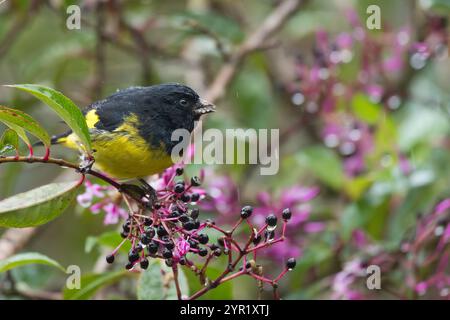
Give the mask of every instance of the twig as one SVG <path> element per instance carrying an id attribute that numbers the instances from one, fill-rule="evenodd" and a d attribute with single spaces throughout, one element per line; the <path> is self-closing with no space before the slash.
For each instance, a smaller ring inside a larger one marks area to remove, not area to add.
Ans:
<path id="1" fill-rule="evenodd" d="M 32 18 L 42 2 L 43 1 L 37 0 L 33 0 L 30 4 L 28 9 L 26 13 L 19 16 L 8 31 L 0 44 L 0 58 L 2 58 L 12 46 L 17 39 L 20 34 L 25 30 L 26 26 L 30 23 Z"/>
<path id="2" fill-rule="evenodd" d="M 50 158 L 46 159 L 43 157 L 30 156 L 24 157 L 25 156 L 18 157 L 0 157 L 0 164 L 5 163 L 12 163 L 16 162 L 27 163 L 43 163 L 57 165 L 63 167 L 74 169 L 78 171 L 80 168 L 78 164 L 72 163 L 62 159 Z M 121 184 L 117 182 L 103 174 L 97 171 L 90 169 L 85 173 L 98 178 L 104 181 L 114 187 L 120 192 L 128 195 L 142 205 L 142 201 L 134 194 L 123 189 Z"/>
<path id="3" fill-rule="evenodd" d="M 286 22 L 299 8 L 303 1 L 301 0 L 287 0 L 281 2 L 279 6 L 265 19 L 259 28 L 246 39 L 230 57 L 226 63 L 222 67 L 208 89 L 206 95 L 206 100 L 213 102 L 221 98 L 230 82 L 234 77 L 238 68 L 248 55 L 257 50 L 267 47 L 267 42 L 271 36 L 283 27 Z"/>
<path id="4" fill-rule="evenodd" d="M 101 1 L 96 4 L 96 16 L 95 31 L 96 35 L 95 58 L 95 72 L 94 77 L 92 83 L 92 95 L 91 93 L 92 100 L 100 99 L 102 92 L 103 85 L 106 77 L 105 52 L 105 39 L 103 36 L 103 30 L 105 22 L 105 18 L 104 5 Z"/>
<path id="5" fill-rule="evenodd" d="M 30 227 L 31 228 L 15 229 L 8 229 L 3 235 L 0 239 L 0 261 L 6 259 L 11 256 L 15 254 L 15 252 L 19 251 L 31 238 L 36 232 L 36 228 Z"/>
<path id="6" fill-rule="evenodd" d="M 174 281 L 176 289 L 177 296 L 178 300 L 182 300 L 182 295 L 180 286 L 178 276 L 178 269 L 176 265 L 175 264 L 172 268 L 173 271 Z"/>

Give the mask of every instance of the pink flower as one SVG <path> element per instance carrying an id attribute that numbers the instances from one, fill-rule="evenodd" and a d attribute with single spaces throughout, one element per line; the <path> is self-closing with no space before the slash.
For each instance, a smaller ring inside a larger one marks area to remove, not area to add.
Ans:
<path id="1" fill-rule="evenodd" d="M 435 209 L 435 213 L 439 215 L 440 214 L 441 214 L 447 210 L 450 209 L 450 198 L 448 199 L 446 199 L 437 204 L 436 208 Z"/>
<path id="2" fill-rule="evenodd" d="M 124 218 L 124 219 L 128 217 L 128 212 L 119 206 L 113 203 L 109 203 L 102 207 L 106 214 L 104 219 L 104 223 L 105 225 L 112 224 L 117 224 L 119 220 L 119 218 Z"/>
<path id="3" fill-rule="evenodd" d="M 426 282 L 424 281 L 419 283 L 415 286 L 415 291 L 420 295 L 424 295 L 426 292 L 428 288 L 428 286 Z"/>
<path id="4" fill-rule="evenodd" d="M 109 187 L 103 186 L 96 184 L 92 184 L 89 180 L 85 180 L 85 191 L 84 193 L 77 196 L 77 200 L 79 204 L 83 207 L 87 208 L 91 205 L 94 198 L 103 198 L 105 195 L 104 191 L 105 191 L 111 188 Z"/>
<path id="5" fill-rule="evenodd" d="M 180 256 L 184 256 L 185 254 L 189 252 L 190 248 L 190 246 L 189 242 L 184 239 L 185 238 L 180 238 L 176 245 L 178 252 L 178 253 Z"/>
<path id="6" fill-rule="evenodd" d="M 326 226 L 323 222 L 309 222 L 304 224 L 304 231 L 308 233 L 316 233 L 320 232 L 324 230 Z"/>

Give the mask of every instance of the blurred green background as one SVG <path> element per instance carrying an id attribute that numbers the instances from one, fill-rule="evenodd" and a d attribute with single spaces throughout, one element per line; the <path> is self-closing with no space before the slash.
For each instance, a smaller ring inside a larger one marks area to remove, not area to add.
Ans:
<path id="1" fill-rule="evenodd" d="M 326 124 L 325 116 L 320 113 L 305 115 L 305 104 L 298 106 L 291 101 L 295 91 L 286 89 L 296 85 L 296 65 L 299 54 L 309 61 L 318 30 L 324 30 L 331 39 L 342 32 L 352 32 L 353 28 L 343 12 L 352 7 L 364 22 L 369 3 L 381 6 L 383 29 L 366 32 L 371 38 L 382 39 L 388 33 L 408 26 L 413 41 L 423 32 L 427 14 L 449 16 L 449 1 L 416 1 L 410 0 L 386 1 L 314 0 L 302 5 L 278 33 L 272 46 L 249 55 L 238 69 L 223 98 L 217 101 L 218 111 L 204 122 L 204 128 L 279 128 L 282 134 L 279 173 L 275 176 L 260 176 L 254 166 L 228 165 L 214 168 L 217 175 L 230 175 L 239 187 L 241 203 L 253 203 L 258 191 L 265 190 L 275 194 L 292 185 L 319 186 L 322 192 L 312 203 L 313 220 L 327 221 L 326 232 L 307 236 L 311 238 L 298 261 L 299 267 L 281 283 L 282 296 L 289 298 L 330 298 L 329 279 L 355 251 L 346 247 L 353 230 L 362 229 L 381 247 L 396 247 L 415 224 L 417 214 L 430 212 L 438 200 L 450 196 L 450 120 L 450 60 L 446 58 L 432 60 L 421 70 L 403 71 L 382 84 L 402 96 L 400 107 L 392 111 L 382 107 L 384 101 L 375 103 L 378 117 L 381 113 L 384 121 L 373 124 L 368 110 L 373 103 L 363 100 L 358 110 L 342 99 L 335 114 L 347 113 L 371 126 L 375 151 L 367 155 L 366 170 L 358 175 L 348 175 L 344 169 L 345 156 L 323 144 L 322 131 Z M 97 1 L 26 1 L 16 0 L 0 4 L 0 84 L 29 83 L 43 84 L 59 90 L 83 107 L 122 88 L 166 82 L 186 83 L 203 93 L 225 61 L 217 45 L 218 38 L 225 54 L 232 53 L 281 1 L 232 1 L 210 0 L 172 1 L 107 1 L 97 10 Z M 78 264 L 84 273 L 91 272 L 105 253 L 103 246 L 96 246 L 89 252 L 85 251 L 86 239 L 116 228 L 102 225 L 103 218 L 74 206 L 57 219 L 41 227 L 22 251 L 40 251 L 65 265 Z M 0 199 L 49 182 L 74 179 L 71 172 L 44 165 L 9 164 L 0 166 Z M 67 128 L 51 111 L 32 97 L 0 86 L 0 104 L 23 110 L 36 118 L 53 135 Z M 11 272 L 18 282 L 37 289 L 60 292 L 66 276 L 44 266 L 27 266 Z M 255 298 L 256 290 L 253 280 L 243 278 L 204 297 L 211 298 Z M 339 69 L 338 78 L 355 93 L 366 93 L 354 84 L 361 67 L 353 62 Z M 67 30 L 66 25 L 66 7 L 71 4 L 81 5 L 81 30 Z M 104 294 L 109 297 L 133 298 L 132 284 L 122 281 Z M 53 156 L 76 160 L 76 153 L 57 147 L 53 149 Z M 408 159 L 412 172 L 405 176 L 399 169 L 399 154 Z M 278 270 L 276 264 L 268 259 L 268 269 Z M 357 58 L 362 50 L 356 43 L 353 49 Z M 199 166 L 191 166 L 190 173 L 198 172 Z M 337 241 L 343 245 L 336 251 Z"/>

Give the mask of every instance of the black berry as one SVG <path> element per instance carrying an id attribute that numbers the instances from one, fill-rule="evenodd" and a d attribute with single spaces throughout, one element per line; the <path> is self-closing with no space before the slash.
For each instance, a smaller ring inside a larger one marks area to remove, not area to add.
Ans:
<path id="1" fill-rule="evenodd" d="M 170 259 L 166 259 L 165 262 L 168 267 L 172 267 L 173 265 L 173 259 L 169 258 Z"/>
<path id="2" fill-rule="evenodd" d="M 273 239 L 274 239 L 275 234 L 274 231 L 271 231 L 265 230 L 265 237 L 266 241 L 269 240 L 269 241 Z"/>
<path id="3" fill-rule="evenodd" d="M 199 234 L 198 237 L 198 241 L 202 244 L 204 244 L 208 243 L 209 239 L 208 235 L 206 234 Z"/>
<path id="4" fill-rule="evenodd" d="M 261 234 L 259 234 L 255 236 L 253 240 L 253 244 L 256 245 L 258 245 L 260 243 L 261 239 L 262 239 Z"/>
<path id="5" fill-rule="evenodd" d="M 195 176 L 191 178 L 191 185 L 194 186 L 200 186 L 201 184 L 200 178 L 196 176 Z"/>
<path id="6" fill-rule="evenodd" d="M 181 198 L 180 196 L 181 201 L 185 202 L 186 203 L 191 202 L 191 198 L 190 195 L 189 195 L 185 193 L 186 194 L 182 194 Z"/>
<path id="7" fill-rule="evenodd" d="M 146 269 L 147 269 L 149 265 L 149 261 L 146 259 L 145 259 L 141 261 L 140 264 L 141 268 L 145 270 Z"/>
<path id="8" fill-rule="evenodd" d="M 188 221 L 183 224 L 183 228 L 188 231 L 195 229 L 195 222 L 191 220 Z"/>
<path id="9" fill-rule="evenodd" d="M 130 222 L 128 219 L 122 226 L 123 231 L 127 233 L 130 231 Z"/>
<path id="10" fill-rule="evenodd" d="M 128 258 L 130 262 L 134 262 L 138 260 L 139 258 L 139 253 L 134 250 L 130 250 L 128 257 Z"/>
<path id="11" fill-rule="evenodd" d="M 286 263 L 286 267 L 289 269 L 294 269 L 296 265 L 296 261 L 295 258 L 289 258 Z"/>
<path id="12" fill-rule="evenodd" d="M 250 217 L 253 211 L 253 208 L 250 206 L 244 206 L 241 210 L 241 214 L 240 214 L 242 219 L 246 219 Z"/>
<path id="13" fill-rule="evenodd" d="M 147 226 L 151 226 L 153 224 L 153 220 L 150 218 L 145 218 L 144 221 L 144 225 Z"/>
<path id="14" fill-rule="evenodd" d="M 191 196 L 191 200 L 192 202 L 196 202 L 200 199 L 200 195 L 197 193 L 193 193 Z"/>
<path id="15" fill-rule="evenodd" d="M 135 265 L 131 262 L 130 262 L 126 264 L 125 268 L 128 270 L 129 270 Z"/>
<path id="16" fill-rule="evenodd" d="M 198 248 L 198 243 L 195 241 L 191 239 L 189 239 L 188 242 L 191 248 Z"/>
<path id="17" fill-rule="evenodd" d="M 282 218 L 287 221 L 288 220 L 291 218 L 292 214 L 290 209 L 288 208 L 287 208 L 283 210 L 282 213 Z"/>
<path id="18" fill-rule="evenodd" d="M 207 255 L 208 253 L 207 249 L 203 248 L 201 248 L 200 250 L 199 248 L 198 254 L 203 257 Z"/>
<path id="19" fill-rule="evenodd" d="M 183 184 L 179 183 L 177 183 L 174 187 L 174 192 L 180 194 L 184 192 L 185 188 Z"/>
<path id="20" fill-rule="evenodd" d="M 156 242 L 152 242 L 148 245 L 147 249 L 149 253 L 149 254 L 153 254 L 157 253 L 159 246 Z"/>
<path id="21" fill-rule="evenodd" d="M 177 176 L 181 176 L 184 172 L 184 169 L 180 167 L 179 166 L 176 170 L 176 174 Z"/>
<path id="22" fill-rule="evenodd" d="M 166 249 L 163 250 L 162 255 L 165 259 L 172 258 L 173 254 L 172 256 L 172 251 L 166 248 Z"/>
<path id="23" fill-rule="evenodd" d="M 150 238 L 153 238 L 155 234 L 155 231 L 153 227 L 145 227 L 144 230 L 145 235 Z"/>
<path id="24" fill-rule="evenodd" d="M 146 235 L 147 234 L 142 234 L 140 238 L 141 243 L 145 245 L 147 245 L 151 242 L 151 238 Z"/>
<path id="25" fill-rule="evenodd" d="M 110 254 L 112 255 L 108 255 L 106 258 L 107 263 L 111 264 L 112 263 L 113 263 L 115 258 L 114 255 Z"/>
<path id="26" fill-rule="evenodd" d="M 164 244 L 165 247 L 170 250 L 174 249 L 175 246 L 173 241 L 171 240 L 170 240 Z"/>
<path id="27" fill-rule="evenodd" d="M 162 237 L 168 234 L 167 230 L 165 229 L 163 225 L 159 225 L 157 229 L 157 233 L 159 237 Z"/>
<path id="28" fill-rule="evenodd" d="M 184 223 L 189 221 L 190 219 L 187 215 L 184 214 L 182 215 L 177 219 L 181 222 Z"/>
<path id="29" fill-rule="evenodd" d="M 193 208 L 190 215 L 192 217 L 190 218 L 197 219 L 199 215 L 199 210 L 198 208 L 194 208 L 194 210 Z"/>
<path id="30" fill-rule="evenodd" d="M 267 225 L 271 227 L 275 227 L 277 223 L 277 218 L 274 214 L 270 214 L 270 215 L 266 217 L 265 221 Z"/>
<path id="31" fill-rule="evenodd" d="M 194 229 L 198 229 L 200 226 L 200 221 L 199 220 L 195 220 L 194 223 Z"/>

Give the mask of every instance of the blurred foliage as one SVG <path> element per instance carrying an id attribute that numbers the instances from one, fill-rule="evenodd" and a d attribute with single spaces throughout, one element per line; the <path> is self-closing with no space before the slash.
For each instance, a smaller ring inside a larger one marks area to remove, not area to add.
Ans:
<path id="1" fill-rule="evenodd" d="M 311 236 L 312 241 L 304 250 L 289 278 L 280 282 L 281 296 L 290 299 L 330 298 L 331 277 L 341 270 L 343 263 L 356 254 L 349 243 L 355 230 L 361 230 L 379 246 L 388 250 L 398 247 L 414 228 L 418 215 L 431 212 L 437 201 L 450 196 L 450 98 L 450 63 L 448 58 L 432 61 L 424 68 L 407 75 L 405 94 L 399 107 L 393 110 L 386 108 L 385 101 L 372 101 L 365 91 L 358 87 L 351 101 L 338 100 L 336 116 L 348 115 L 369 127 L 373 138 L 373 150 L 364 154 L 365 171 L 356 175 L 347 175 L 345 168 L 346 157 L 324 143 L 321 135 L 325 120 L 317 114 L 307 115 L 302 123 L 297 120 L 305 115 L 306 103 L 295 105 L 291 91 L 284 89 L 295 80 L 296 58 L 301 55 L 310 58 L 317 30 L 325 30 L 332 37 L 352 29 L 342 11 L 351 7 L 356 9 L 361 19 L 365 19 L 367 6 L 374 3 L 381 6 L 385 30 L 369 32 L 375 38 L 390 30 L 408 26 L 414 38 L 421 30 L 426 14 L 450 14 L 448 0 L 416 1 L 332 1 L 311 1 L 291 18 L 268 49 L 253 53 L 240 66 L 223 99 L 217 102 L 219 111 L 202 124 L 207 128 L 279 128 L 282 136 L 279 174 L 275 176 L 259 176 L 254 166 L 215 166 L 217 174 L 230 175 L 239 186 L 241 203 L 253 203 L 258 190 L 275 192 L 294 184 L 321 187 L 321 194 L 312 204 L 312 218 L 327 221 L 326 231 Z M 224 61 L 223 54 L 231 53 L 280 1 L 225 1 L 219 0 L 189 1 L 116 1 L 121 5 L 107 7 L 102 36 L 97 35 L 95 1 L 80 1 L 82 8 L 81 30 L 67 30 L 65 6 L 78 1 L 40 1 L 33 9 L 30 1 L 23 0 L 0 4 L 0 84 L 31 83 L 46 85 L 62 92 L 80 106 L 84 106 L 121 88 L 165 82 L 183 82 L 203 91 L 202 84 L 209 84 Z M 120 242 L 116 227 L 102 225 L 102 218 L 73 205 L 60 217 L 42 227 L 23 250 L 43 253 L 65 266 L 75 264 L 82 268 L 84 290 L 63 292 L 63 297 L 85 299 L 96 297 L 156 299 L 167 289 L 156 274 L 165 271 L 152 266 L 137 280 L 113 269 L 98 274 L 95 269 L 103 262 L 105 254 Z M 75 175 L 53 167 L 17 164 L 0 166 L 0 199 L 40 186 L 43 182 L 75 180 Z M 68 129 L 55 114 L 32 97 L 0 86 L 0 104 L 18 108 L 34 117 L 53 135 Z M 62 292 L 65 282 L 65 275 L 41 265 L 28 265 L 0 275 L 0 284 L 12 277 L 15 282 L 36 289 Z M 255 298 L 257 290 L 254 280 L 245 278 L 222 285 L 205 295 L 205 299 Z M 339 67 L 339 79 L 344 85 L 352 86 L 360 71 L 361 56 L 356 55 L 351 62 Z M 193 293 L 202 287 L 187 269 L 183 278 L 183 290 Z M 77 153 L 54 147 L 54 156 L 77 160 Z M 400 168 L 403 155 L 411 168 L 406 175 Z M 220 274 L 219 266 L 224 260 L 208 269 L 213 277 Z M 278 270 L 279 263 L 268 259 L 268 271 Z M 9 295 L 0 293 L 0 298 L 27 298 L 18 294 Z M 392 297 L 388 293 L 381 291 L 374 298 Z M 199 166 L 192 165 L 187 171 L 198 172 Z M 167 295 L 176 298 L 171 286 Z M 396 91 L 395 80 L 388 79 Z M 400 277 L 396 270 L 391 277 Z M 20 153 L 27 154 L 23 145 Z"/>

